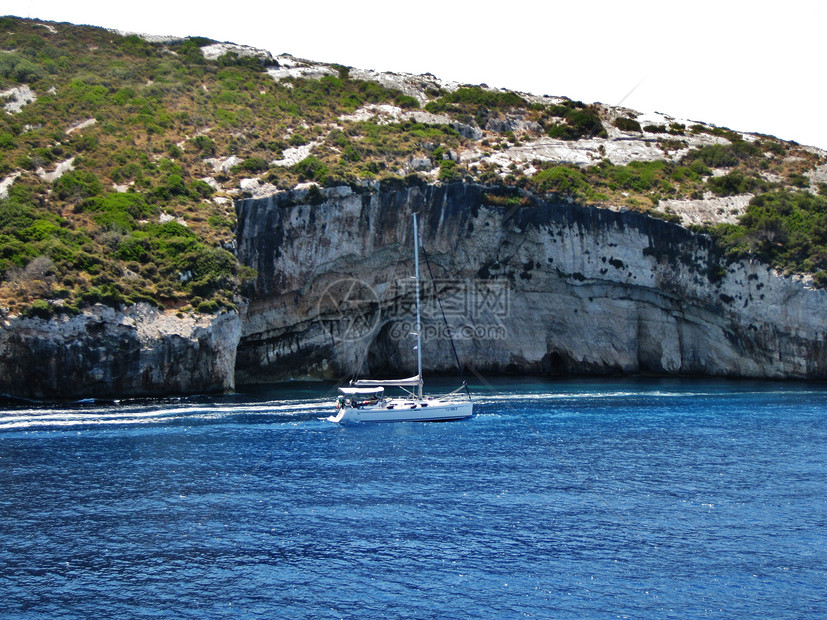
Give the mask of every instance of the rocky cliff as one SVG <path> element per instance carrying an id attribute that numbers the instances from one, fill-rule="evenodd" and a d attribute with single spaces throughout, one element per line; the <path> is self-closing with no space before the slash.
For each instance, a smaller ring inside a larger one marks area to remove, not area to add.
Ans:
<path id="1" fill-rule="evenodd" d="M 639 213 L 595 208 L 472 184 L 456 184 L 397 187 L 301 189 L 238 202 L 237 252 L 239 259 L 259 272 L 255 287 L 241 315 L 229 311 L 214 316 L 178 315 L 140 304 L 121 311 L 98 305 L 77 316 L 50 319 L 6 317 L 0 326 L 0 393 L 39 399 L 145 396 L 230 390 L 237 383 L 265 382 L 293 378 L 342 378 L 357 371 L 364 375 L 413 374 L 416 365 L 413 345 L 412 212 L 418 212 L 422 244 L 424 357 L 426 372 L 454 372 L 455 364 L 442 317 L 444 312 L 462 362 L 480 373 L 597 374 L 643 373 L 778 378 L 827 378 L 826 291 L 810 288 L 806 279 L 780 275 L 761 263 L 723 261 L 708 237 Z M 438 289 L 442 307 L 435 302 L 434 288 Z"/>
<path id="2" fill-rule="evenodd" d="M 563 374 L 651 373 L 780 378 L 827 378 L 825 291 L 810 289 L 804 279 L 782 276 L 760 263 L 722 261 L 708 237 L 632 211 L 612 211 L 519 194 L 506 194 L 479 185 L 458 183 L 355 192 L 348 188 L 298 190 L 237 202 L 239 260 L 259 271 L 256 288 L 245 314 L 238 354 L 237 381 L 250 382 L 306 377 L 340 378 L 359 369 L 366 375 L 416 372 L 411 331 L 412 211 L 418 211 L 422 238 L 462 361 L 480 372 Z M 433 303 L 431 286 L 425 277 L 425 369 L 434 373 L 455 368 L 438 307 Z"/>
<path id="3" fill-rule="evenodd" d="M 12 317 L 0 323 L 0 393 L 24 398 L 51 399 L 155 396 L 231 390 L 234 386 L 234 372 L 236 349 L 240 334 L 240 321 L 237 314 L 227 312 L 214 316 L 182 316 L 161 312 L 145 304 L 138 304 L 121 312 L 100 304 L 77 316 L 51 319 Z"/>

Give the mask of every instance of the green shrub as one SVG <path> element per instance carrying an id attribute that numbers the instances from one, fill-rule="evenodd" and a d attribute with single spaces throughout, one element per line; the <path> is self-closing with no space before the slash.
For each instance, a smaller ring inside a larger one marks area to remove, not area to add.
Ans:
<path id="1" fill-rule="evenodd" d="M 735 170 L 725 175 L 717 177 L 710 177 L 707 181 L 708 188 L 719 196 L 731 196 L 751 192 L 765 187 L 766 183 L 761 179 L 744 173 L 738 170 Z"/>
<path id="2" fill-rule="evenodd" d="M 708 176 L 712 174 L 711 169 L 707 167 L 701 159 L 696 159 L 689 164 L 689 170 L 701 176 Z"/>
<path id="3" fill-rule="evenodd" d="M 226 277 L 231 276 L 235 273 L 237 264 L 235 257 L 231 253 L 224 249 L 206 246 L 202 244 L 198 244 L 189 255 L 183 257 L 183 266 L 191 270 L 196 278 L 203 278 L 210 275 L 220 277 Z"/>
<path id="4" fill-rule="evenodd" d="M 198 151 L 207 156 L 211 156 L 215 154 L 215 144 L 212 139 L 205 135 L 199 135 L 191 140 Z"/>
<path id="5" fill-rule="evenodd" d="M 38 318 L 48 320 L 54 316 L 55 312 L 53 306 L 46 301 L 41 299 L 37 299 L 32 302 L 22 313 L 23 316 L 27 318 Z"/>
<path id="6" fill-rule="evenodd" d="M 624 188 L 639 192 L 645 192 L 658 186 L 661 178 L 661 174 L 666 166 L 665 162 L 657 160 L 655 161 L 636 161 L 630 162 L 626 167 L 616 167 L 616 178 L 620 186 Z"/>
<path id="7" fill-rule="evenodd" d="M 162 201 L 167 201 L 174 197 L 185 197 L 189 196 L 189 190 L 184 181 L 183 177 L 179 174 L 168 174 L 154 189 L 152 194 L 155 199 Z"/>
<path id="8" fill-rule="evenodd" d="M 99 273 L 104 263 L 103 258 L 99 255 L 84 250 L 75 254 L 73 258 L 73 266 L 76 270 L 92 274 Z"/>
<path id="9" fill-rule="evenodd" d="M 707 127 L 699 124 L 695 124 L 690 129 L 691 132 L 695 134 L 704 133 L 724 138 L 733 143 L 743 141 L 741 135 L 727 128 L 715 127 Z"/>
<path id="10" fill-rule="evenodd" d="M 323 184 L 329 172 L 328 167 L 318 158 L 314 156 L 309 156 L 292 166 L 292 170 L 299 176 L 300 181 L 316 181 Z"/>
<path id="11" fill-rule="evenodd" d="M 802 174 L 793 173 L 789 175 L 787 179 L 788 183 L 796 187 L 803 188 L 808 188 L 810 184 L 810 181 L 808 177 Z"/>
<path id="12" fill-rule="evenodd" d="M 125 298 L 128 304 L 145 303 L 160 310 L 164 310 L 164 305 L 151 295 L 149 294 L 138 292 L 130 292 Z"/>
<path id="13" fill-rule="evenodd" d="M 362 157 L 359 151 L 354 145 L 349 145 L 345 147 L 341 154 L 341 160 L 345 162 L 357 162 L 361 161 Z"/>
<path id="14" fill-rule="evenodd" d="M 550 116 L 564 118 L 571 108 L 569 106 L 565 105 L 556 104 L 548 107 L 547 112 Z"/>
<path id="15" fill-rule="evenodd" d="M 547 135 L 552 138 L 562 140 L 577 140 L 580 136 L 576 129 L 566 124 L 557 124 L 551 126 L 547 131 Z"/>
<path id="16" fill-rule="evenodd" d="M 31 224 L 28 228 L 18 231 L 17 236 L 23 241 L 43 241 L 47 239 L 59 237 L 64 233 L 63 229 L 55 224 L 52 220 L 40 218 Z"/>
<path id="17" fill-rule="evenodd" d="M 148 204 L 144 196 L 135 192 L 115 192 L 92 198 L 84 203 L 83 208 L 86 211 L 101 212 L 115 212 L 128 214 L 133 219 L 141 219 L 149 217 L 157 213 L 157 207 Z"/>
<path id="18" fill-rule="evenodd" d="M 0 201 L 0 231 L 13 231 L 23 229 L 31 225 L 37 217 L 34 206 L 18 196 L 14 196 L 11 192 L 9 198 Z"/>
<path id="19" fill-rule="evenodd" d="M 86 305 L 90 306 L 98 303 L 118 309 L 123 305 L 127 304 L 127 300 L 121 291 L 111 284 L 105 284 L 93 287 L 79 295 L 79 301 Z"/>
<path id="20" fill-rule="evenodd" d="M 731 167 L 736 165 L 741 161 L 728 145 L 708 145 L 692 151 L 685 156 L 683 162 L 690 162 L 697 159 L 712 168 Z"/>
<path id="21" fill-rule="evenodd" d="M 125 105 L 133 99 L 136 95 L 135 89 L 128 87 L 121 88 L 111 96 L 111 101 L 115 104 L 119 106 Z"/>
<path id="22" fill-rule="evenodd" d="M 438 177 L 442 182 L 451 182 L 461 180 L 463 175 L 456 162 L 447 158 L 446 160 L 440 160 L 439 165 L 440 171 Z"/>
<path id="23" fill-rule="evenodd" d="M 684 156 L 682 163 L 689 163 L 696 160 L 700 160 L 707 166 L 714 168 L 732 167 L 737 165 L 741 162 L 757 156 L 761 155 L 762 151 L 757 145 L 743 141 L 737 141 L 728 145 L 710 145 L 692 150 Z"/>
<path id="24" fill-rule="evenodd" d="M 87 198 L 99 195 L 103 192 L 103 185 L 96 175 L 92 172 L 80 170 L 73 170 L 64 174 L 53 183 L 53 190 L 57 197 L 63 200 L 67 200 L 73 202 L 79 202 Z"/>
<path id="25" fill-rule="evenodd" d="M 0 149 L 10 149 L 14 148 L 15 144 L 15 139 L 14 135 L 8 132 L 0 132 Z"/>
<path id="26" fill-rule="evenodd" d="M 189 188 L 191 195 L 198 196 L 205 199 L 209 198 L 214 194 L 215 190 L 206 182 L 202 180 L 195 180 L 190 183 Z"/>
<path id="27" fill-rule="evenodd" d="M 604 138 L 608 135 L 599 117 L 593 110 L 576 108 L 574 109 L 568 109 L 564 118 L 566 124 L 559 124 L 551 126 L 547 131 L 549 137 L 566 140 L 578 140 L 584 138 L 593 138 L 597 137 Z"/>
<path id="28" fill-rule="evenodd" d="M 134 261 L 143 264 L 148 262 L 152 256 L 153 244 L 145 232 L 136 232 L 122 238 L 114 254 L 116 258 L 126 261 Z"/>
<path id="29" fill-rule="evenodd" d="M 778 142 L 771 140 L 762 140 L 756 145 L 765 151 L 777 156 L 782 156 L 786 155 L 787 150 L 785 146 Z"/>
<path id="30" fill-rule="evenodd" d="M 240 169 L 246 172 L 254 173 L 265 172 L 270 168 L 270 164 L 264 159 L 257 157 L 251 157 L 244 160 L 239 166 Z"/>
<path id="31" fill-rule="evenodd" d="M 43 68 L 17 53 L 4 51 L 0 56 L 0 76 L 14 82 L 31 84 L 45 77 L 46 73 Z"/>
<path id="32" fill-rule="evenodd" d="M 588 183 L 595 185 L 604 185 L 613 191 L 622 190 L 629 190 L 640 193 L 646 192 L 658 188 L 663 188 L 664 184 L 669 185 L 667 180 L 673 172 L 664 161 L 658 160 L 654 161 L 634 161 L 624 166 L 616 166 L 605 160 L 599 165 L 588 168 Z"/>
<path id="33" fill-rule="evenodd" d="M 132 229 L 135 223 L 134 219 L 125 212 L 112 211 L 108 211 L 94 215 L 92 219 L 97 223 L 100 228 L 105 230 L 128 231 Z"/>
<path id="34" fill-rule="evenodd" d="M 689 167 L 681 166 L 677 166 L 670 172 L 670 178 L 674 181 L 680 183 L 684 181 L 696 181 L 700 179 L 700 174 Z"/>
<path id="35" fill-rule="evenodd" d="M 110 177 L 116 183 L 135 179 L 141 176 L 143 168 L 138 162 L 129 162 L 127 164 L 113 168 Z"/>
<path id="36" fill-rule="evenodd" d="M 288 144 L 295 147 L 307 145 L 310 141 L 304 134 L 297 132 L 291 135 L 288 139 Z"/>
<path id="37" fill-rule="evenodd" d="M 196 235 L 186 226 L 176 221 L 171 221 L 145 226 L 145 232 L 158 238 L 167 240 L 176 239 L 195 239 Z"/>
<path id="38" fill-rule="evenodd" d="M 720 247 L 731 257 L 757 256 L 777 267 L 799 272 L 815 272 L 827 270 L 827 198 L 813 195 L 806 191 L 791 192 L 784 189 L 757 195 L 750 202 L 738 225 L 719 225 L 711 229 L 713 236 Z"/>
<path id="39" fill-rule="evenodd" d="M 405 109 L 420 108 L 419 100 L 414 97 L 403 94 L 399 94 L 394 100 L 394 104 L 399 107 Z"/>
<path id="40" fill-rule="evenodd" d="M 214 300 L 207 301 L 203 301 L 198 304 L 196 308 L 197 311 L 202 314 L 213 314 L 217 312 L 221 309 L 221 305 L 218 301 Z"/>
<path id="41" fill-rule="evenodd" d="M 451 93 L 446 94 L 442 98 L 443 102 L 454 103 L 469 104 L 475 106 L 482 106 L 487 108 L 504 109 L 518 107 L 527 107 L 527 101 L 515 93 L 509 92 L 501 92 L 484 89 L 480 87 L 462 87 Z"/>
<path id="42" fill-rule="evenodd" d="M 217 215 L 212 215 L 207 218 L 208 225 L 212 228 L 219 229 L 225 228 L 230 229 L 234 228 L 234 222 L 228 218 Z"/>
<path id="43" fill-rule="evenodd" d="M 615 120 L 614 125 L 622 131 L 629 132 L 642 132 L 641 126 L 639 122 L 631 118 L 625 117 L 620 117 Z"/>
<path id="44" fill-rule="evenodd" d="M 543 193 L 552 192 L 570 196 L 577 196 L 582 194 L 589 189 L 589 185 L 583 173 L 576 167 L 563 165 L 548 168 L 537 173 L 532 180 L 532 186 Z"/>

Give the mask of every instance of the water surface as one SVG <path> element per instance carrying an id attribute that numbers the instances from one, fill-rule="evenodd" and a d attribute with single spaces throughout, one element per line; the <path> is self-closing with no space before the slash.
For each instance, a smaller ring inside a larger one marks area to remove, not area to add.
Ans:
<path id="1" fill-rule="evenodd" d="M 531 379 L 475 385 L 476 417 L 462 422 L 339 426 L 317 419 L 331 414 L 332 392 L 324 385 L 271 386 L 227 397 L 34 407 L 9 405 L 0 412 L 0 616 L 29 618 L 280 617 L 631 617 L 827 617 L 827 479 L 827 388 L 822 384 L 683 380 L 541 381 Z"/>

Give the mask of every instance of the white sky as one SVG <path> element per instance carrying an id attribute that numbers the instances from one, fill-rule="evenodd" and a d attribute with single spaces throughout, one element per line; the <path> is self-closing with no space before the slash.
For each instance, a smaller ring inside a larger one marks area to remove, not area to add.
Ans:
<path id="1" fill-rule="evenodd" d="M 827 149 L 827 117 L 824 113 L 827 15 L 827 0 L 744 1 L 730 0 L 679 2 L 643 0 L 524 0 L 515 2 L 476 0 L 384 0 L 236 1 L 210 2 L 139 0 L 135 2 L 66 0 L 0 0 L 0 14 L 95 25 L 151 34 L 198 35 L 267 49 L 275 54 L 286 52 L 299 57 L 368 69 L 426 74 L 464 83 L 489 85 L 538 94 L 562 95 L 587 102 L 620 103 L 641 112 L 659 111 L 680 118 L 703 121 L 744 131 L 759 132 Z"/>

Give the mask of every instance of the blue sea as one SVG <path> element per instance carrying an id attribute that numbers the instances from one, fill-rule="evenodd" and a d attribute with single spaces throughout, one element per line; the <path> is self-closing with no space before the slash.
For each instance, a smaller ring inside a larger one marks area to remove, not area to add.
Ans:
<path id="1" fill-rule="evenodd" d="M 827 618 L 827 388 L 824 384 L 655 379 L 541 381 L 533 378 L 472 384 L 476 415 L 467 421 L 339 426 L 318 419 L 332 413 L 332 386 L 303 384 L 257 387 L 230 396 L 62 405 L 48 408 L 6 404 L 0 412 L 0 617 L 7 618 L 800 618 Z"/>

